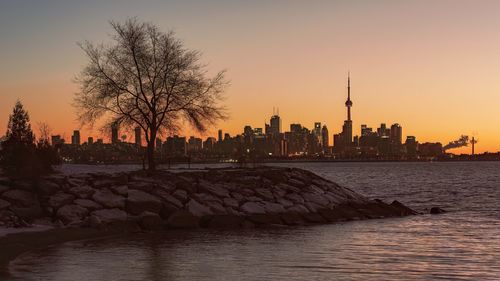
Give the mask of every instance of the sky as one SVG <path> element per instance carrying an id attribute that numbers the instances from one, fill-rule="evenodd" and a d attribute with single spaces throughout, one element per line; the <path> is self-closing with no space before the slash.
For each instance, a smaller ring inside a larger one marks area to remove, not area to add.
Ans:
<path id="1" fill-rule="evenodd" d="M 173 30 L 188 48 L 201 51 L 210 74 L 225 69 L 231 83 L 224 96 L 230 119 L 219 123 L 202 137 L 215 136 L 218 128 L 233 135 L 242 132 L 244 126 L 263 127 L 273 113 L 273 107 L 279 107 L 284 129 L 288 131 L 290 123 L 299 123 L 311 129 L 315 121 L 326 124 L 331 135 L 340 131 L 347 112 L 345 108 L 347 72 L 351 72 L 352 111 L 354 134 L 359 134 L 361 123 L 376 128 L 382 123 L 399 123 L 403 128 L 403 136 L 414 135 L 419 142 L 450 142 L 463 134 L 476 137 L 479 141 L 475 152 L 500 151 L 500 13 L 500 1 L 427 0 L 305 1 L 283 0 L 229 1 L 158 1 L 100 0 L 74 1 L 0 0 L 0 136 L 16 100 L 20 99 L 30 114 L 35 132 L 37 122 L 48 122 L 54 134 L 60 134 L 70 139 L 73 129 L 82 129 L 82 137 L 100 135 L 99 129 L 80 128 L 71 102 L 79 88 L 74 79 L 88 61 L 76 42 L 88 40 L 98 43 L 111 41 L 110 20 L 121 21 L 133 17 L 156 24 L 164 31 Z M 451 151 L 469 153 L 470 147 Z M 132 138 L 133 132 L 122 132 Z M 184 134 L 191 134 L 187 127 Z"/>

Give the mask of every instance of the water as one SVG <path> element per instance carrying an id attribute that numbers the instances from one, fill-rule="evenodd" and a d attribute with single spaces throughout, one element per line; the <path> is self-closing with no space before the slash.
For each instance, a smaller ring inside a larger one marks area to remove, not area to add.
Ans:
<path id="1" fill-rule="evenodd" d="M 118 238 L 67 243 L 25 254 L 11 264 L 11 273 L 21 280 L 289 280 L 500 280 L 500 162 L 462 163 L 297 163 L 280 165 L 305 168 L 368 196 L 388 201 L 396 199 L 420 211 L 433 206 L 439 206 L 451 212 L 440 215 L 426 215 L 392 219 L 360 221 L 329 225 L 228 231 L 204 230 L 185 232 L 172 231 L 150 234 L 139 234 Z"/>

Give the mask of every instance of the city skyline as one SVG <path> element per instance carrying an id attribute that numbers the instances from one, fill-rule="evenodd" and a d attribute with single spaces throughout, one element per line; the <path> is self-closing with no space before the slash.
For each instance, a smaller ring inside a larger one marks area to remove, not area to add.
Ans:
<path id="1" fill-rule="evenodd" d="M 85 39 L 103 41 L 109 32 L 108 19 L 119 20 L 131 16 L 156 23 L 164 30 L 174 29 L 188 46 L 202 51 L 211 69 L 227 68 L 231 86 L 226 93 L 230 119 L 220 123 L 204 136 L 216 136 L 219 127 L 235 136 L 247 124 L 260 127 L 266 122 L 273 106 L 279 107 L 284 129 L 294 122 L 311 127 L 316 121 L 328 125 L 330 136 L 342 131 L 339 125 L 345 118 L 345 73 L 350 69 L 354 79 L 353 92 L 356 96 L 355 117 L 352 125 L 357 135 L 361 123 L 374 127 L 383 122 L 388 124 L 399 123 L 404 125 L 404 135 L 417 135 L 420 141 L 438 141 L 444 144 L 462 135 L 475 135 L 479 142 L 476 147 L 476 153 L 500 151 L 500 134 L 496 129 L 500 114 L 498 110 L 500 85 L 495 81 L 499 68 L 495 64 L 499 42 L 496 30 L 499 4 L 493 1 L 482 1 L 482 5 L 460 1 L 445 1 L 429 2 L 413 3 L 367 2 L 363 5 L 339 1 L 330 2 L 316 1 L 311 5 L 298 2 L 249 3 L 243 6 L 221 1 L 209 4 L 190 2 L 154 3 L 142 11 L 132 2 L 124 2 L 119 10 L 109 3 L 91 2 L 86 3 L 50 1 L 43 4 L 33 2 L 5 4 L 0 16 L 2 40 L 0 95 L 0 124 L 6 124 L 10 109 L 18 98 L 25 104 L 34 124 L 43 121 L 51 125 L 54 134 L 66 134 L 67 141 L 77 125 L 71 99 L 78 88 L 72 81 L 85 59 L 76 43 Z M 81 130 L 81 139 L 98 135 L 96 131 Z M 470 153 L 470 148 L 462 148 L 455 153 Z M 201 17 L 197 19 L 183 17 L 193 13 Z M 186 130 L 183 135 L 192 135 L 191 130 Z M 296 14 L 300 15 L 298 22 L 293 20 Z M 32 10 L 43 11 L 33 16 Z M 133 140 L 133 131 L 126 134 Z M 254 18 L 262 19 L 256 24 Z"/>

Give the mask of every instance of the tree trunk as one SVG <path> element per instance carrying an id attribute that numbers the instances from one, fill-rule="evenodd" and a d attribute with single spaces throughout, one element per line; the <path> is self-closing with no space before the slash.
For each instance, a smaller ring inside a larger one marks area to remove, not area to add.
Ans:
<path id="1" fill-rule="evenodd" d="M 154 171 L 156 170 L 155 157 L 155 143 L 154 141 L 150 141 L 147 145 L 147 151 L 148 169 L 150 171 Z"/>

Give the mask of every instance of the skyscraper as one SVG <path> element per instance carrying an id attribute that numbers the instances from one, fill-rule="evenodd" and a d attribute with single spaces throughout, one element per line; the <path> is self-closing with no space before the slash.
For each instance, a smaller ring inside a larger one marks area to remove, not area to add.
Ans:
<path id="1" fill-rule="evenodd" d="M 80 134 L 79 130 L 75 130 L 72 137 L 72 144 L 75 145 L 80 145 Z"/>
<path id="2" fill-rule="evenodd" d="M 118 124 L 115 123 L 111 125 L 111 143 L 114 144 L 118 143 L 119 141 L 118 131 L 119 127 Z"/>
<path id="3" fill-rule="evenodd" d="M 223 141 L 223 133 L 221 129 L 219 129 L 218 132 L 218 141 L 219 143 Z"/>
<path id="4" fill-rule="evenodd" d="M 313 133 L 316 138 L 321 142 L 322 138 L 320 137 L 322 136 L 321 132 L 322 128 L 321 126 L 321 122 L 315 122 L 314 125 Z"/>
<path id="5" fill-rule="evenodd" d="M 321 130 L 321 138 L 322 148 L 324 153 L 328 153 L 329 147 L 329 133 L 326 125 L 323 125 L 322 129 Z"/>
<path id="6" fill-rule="evenodd" d="M 390 129 L 390 139 L 393 144 L 402 144 L 402 128 L 399 124 L 395 123 L 397 124 L 393 124 Z"/>
<path id="7" fill-rule="evenodd" d="M 135 133 L 135 144 L 140 147 L 141 146 L 142 146 L 141 129 L 141 127 L 137 126 L 139 127 L 136 127 L 134 131 Z"/>
<path id="8" fill-rule="evenodd" d="M 273 136 L 277 136 L 278 135 L 281 133 L 281 127 L 282 125 L 280 116 L 277 114 L 276 114 L 272 116 L 270 120 L 270 126 L 269 128 L 270 132 Z"/>

